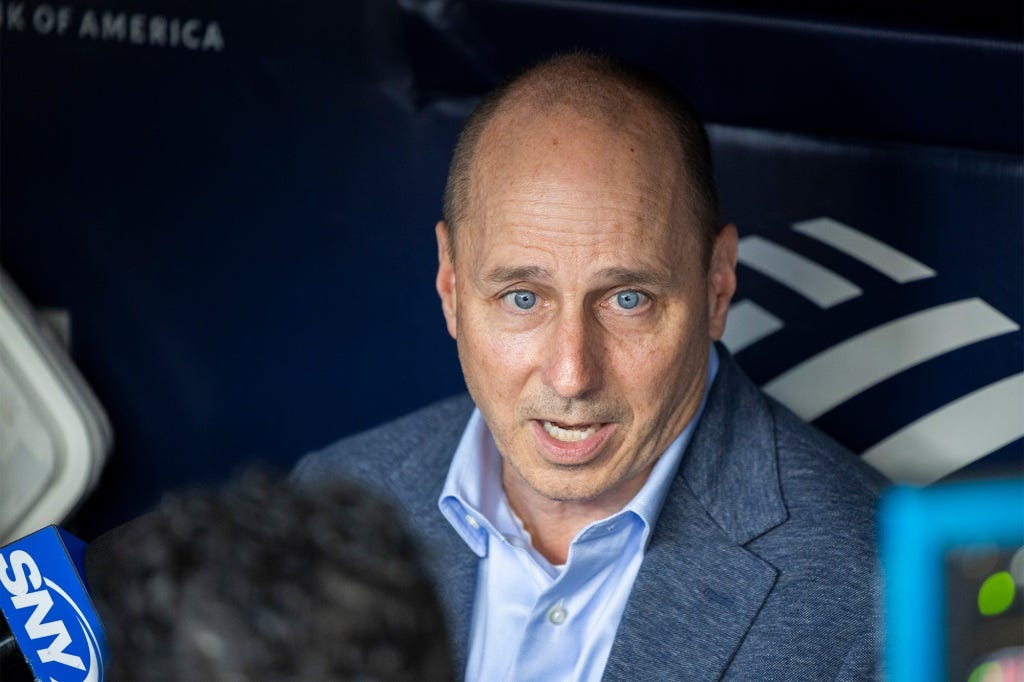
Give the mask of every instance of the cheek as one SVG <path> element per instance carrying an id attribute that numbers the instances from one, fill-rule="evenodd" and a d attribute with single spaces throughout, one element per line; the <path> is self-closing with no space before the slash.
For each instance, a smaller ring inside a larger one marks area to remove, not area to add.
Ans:
<path id="1" fill-rule="evenodd" d="M 517 398 L 521 387 L 530 372 L 531 356 L 530 344 L 523 336 L 500 331 L 485 320 L 481 323 L 469 324 L 460 323 L 459 355 L 468 380 L 476 384 L 475 389 L 484 393 L 495 401 L 509 401 Z"/>
<path id="2" fill-rule="evenodd" d="M 669 334 L 648 335 L 628 342 L 615 344 L 617 382 L 636 414 L 649 416 L 660 411 L 662 404 L 679 400 L 679 396 L 675 394 L 690 384 L 685 379 L 699 369 L 701 357 L 707 350 L 689 329 L 685 328 Z"/>
<path id="3" fill-rule="evenodd" d="M 666 379 L 666 374 L 674 370 L 672 353 L 656 343 L 636 343 L 617 364 L 619 368 L 619 382 L 625 392 L 635 404 L 635 409 L 644 410 L 644 404 L 654 399 L 652 395 Z"/>
<path id="4" fill-rule="evenodd" d="M 528 354 L 523 339 L 516 335 L 500 331 L 491 326 L 486 326 L 476 330 L 476 350 L 481 360 L 481 365 L 501 371 L 497 374 L 487 378 L 499 380 L 508 375 L 513 374 L 526 363 Z"/>

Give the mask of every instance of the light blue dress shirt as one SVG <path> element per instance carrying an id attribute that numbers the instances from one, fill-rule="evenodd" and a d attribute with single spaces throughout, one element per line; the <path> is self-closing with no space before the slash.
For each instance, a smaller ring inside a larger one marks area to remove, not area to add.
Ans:
<path id="1" fill-rule="evenodd" d="M 584 527 L 571 542 L 565 566 L 553 566 L 531 546 L 530 537 L 509 506 L 501 484 L 501 457 L 479 410 L 473 412 L 455 454 L 438 503 L 442 513 L 467 544 L 480 558 L 466 677 L 467 681 L 600 680 L 623 612 L 666 495 L 706 401 L 708 390 L 718 370 L 718 357 L 712 345 L 705 391 L 695 416 L 659 458 L 644 486 L 621 511 Z"/>

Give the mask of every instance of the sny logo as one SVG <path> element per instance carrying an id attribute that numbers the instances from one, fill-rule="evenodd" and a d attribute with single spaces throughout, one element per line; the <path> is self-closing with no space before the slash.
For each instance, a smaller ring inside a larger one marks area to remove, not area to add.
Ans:
<path id="1" fill-rule="evenodd" d="M 22 639 L 23 654 L 30 659 L 34 654 L 40 666 L 30 660 L 37 674 L 42 666 L 46 666 L 50 679 L 67 679 L 69 668 L 84 672 L 84 677 L 75 673 L 75 678 L 94 682 L 100 681 L 99 646 L 96 635 L 80 607 L 58 583 L 43 575 L 33 557 L 23 549 L 14 549 L 6 557 L 0 553 L 0 583 L 10 595 L 10 603 L 16 611 L 31 609 L 21 628 L 33 644 L 38 643 L 39 647 L 33 651 L 27 650 Z M 87 652 L 88 663 L 73 652 L 81 649 L 82 644 L 76 646 L 64 618 L 69 616 L 77 620 Z M 4 609 L 13 632 L 17 626 L 8 609 Z M 65 667 L 55 671 L 57 665 Z M 55 604 L 54 593 L 59 598 Z"/>

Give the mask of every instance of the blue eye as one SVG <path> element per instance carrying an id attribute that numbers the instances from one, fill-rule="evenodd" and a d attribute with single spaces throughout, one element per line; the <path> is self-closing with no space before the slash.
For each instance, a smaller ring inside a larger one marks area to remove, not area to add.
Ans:
<path id="1" fill-rule="evenodd" d="M 536 294 L 528 291 L 514 291 L 506 295 L 506 300 L 510 301 L 516 308 L 523 310 L 528 310 L 534 307 L 536 304 L 537 299 Z"/>
<path id="2" fill-rule="evenodd" d="M 645 296 L 639 291 L 620 291 L 616 296 L 616 304 L 623 309 L 630 310 L 636 308 L 643 300 Z"/>

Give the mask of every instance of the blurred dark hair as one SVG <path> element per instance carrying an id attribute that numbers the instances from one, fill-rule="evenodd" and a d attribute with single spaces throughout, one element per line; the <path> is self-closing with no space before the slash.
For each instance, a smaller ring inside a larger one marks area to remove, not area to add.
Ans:
<path id="1" fill-rule="evenodd" d="M 108 679 L 141 680 L 318 680 L 329 679 L 396 680 L 449 679 L 453 677 L 441 612 L 432 589 L 417 560 L 417 549 L 389 506 L 363 490 L 343 482 L 312 488 L 294 486 L 265 472 L 250 472 L 224 490 L 196 489 L 168 496 L 155 511 L 129 524 L 107 555 L 104 570 L 90 577 L 90 588 L 107 632 L 111 663 Z"/>

